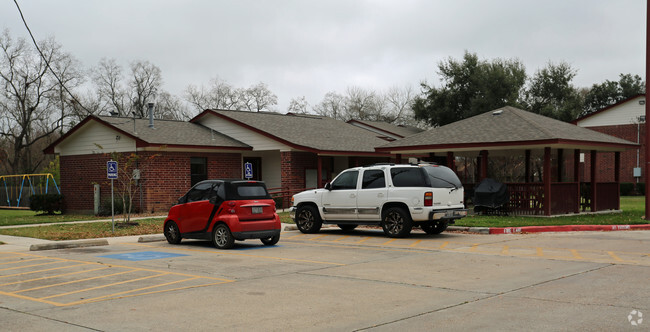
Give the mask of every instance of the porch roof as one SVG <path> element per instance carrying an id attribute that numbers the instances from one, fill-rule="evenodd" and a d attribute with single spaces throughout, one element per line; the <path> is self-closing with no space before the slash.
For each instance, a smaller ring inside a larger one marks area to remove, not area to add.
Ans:
<path id="1" fill-rule="evenodd" d="M 615 137 L 526 111 L 513 107 L 507 106 L 501 108 L 414 135 L 380 146 L 376 150 L 381 152 L 400 153 L 412 153 L 458 151 L 532 149 L 538 149 L 546 147 L 556 148 L 607 151 L 621 151 L 631 148 L 638 147 L 638 144 Z"/>

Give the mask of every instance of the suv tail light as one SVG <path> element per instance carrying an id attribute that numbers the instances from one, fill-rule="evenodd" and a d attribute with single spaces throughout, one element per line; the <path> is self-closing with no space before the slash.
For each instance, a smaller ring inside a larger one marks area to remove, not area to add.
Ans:
<path id="1" fill-rule="evenodd" d="M 425 192 L 424 195 L 424 206 L 433 206 L 433 193 L 431 192 Z"/>

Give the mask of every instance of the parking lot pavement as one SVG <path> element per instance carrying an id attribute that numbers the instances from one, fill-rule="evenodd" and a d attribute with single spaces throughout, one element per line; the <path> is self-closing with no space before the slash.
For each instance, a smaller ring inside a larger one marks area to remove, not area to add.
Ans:
<path id="1" fill-rule="evenodd" d="M 416 232 L 406 239 L 389 239 L 376 229 L 344 232 L 332 227 L 317 234 L 284 232 L 278 245 L 269 248 L 256 241 L 239 242 L 233 250 L 216 250 L 209 241 L 184 241 L 178 246 L 164 242 L 138 242 L 135 237 L 113 239 L 108 246 L 39 251 L 0 251 L 0 317 L 6 330 L 80 329 L 111 330 L 175 329 L 302 330 L 397 330 L 543 329 L 548 330 L 622 330 L 633 327 L 627 319 L 632 311 L 650 313 L 650 299 L 647 286 L 650 273 L 650 231 L 629 232 L 495 235 L 449 233 L 433 236 Z"/>

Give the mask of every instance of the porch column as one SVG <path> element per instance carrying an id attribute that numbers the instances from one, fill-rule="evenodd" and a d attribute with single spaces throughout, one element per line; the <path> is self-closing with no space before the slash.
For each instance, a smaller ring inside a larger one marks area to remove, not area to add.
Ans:
<path id="1" fill-rule="evenodd" d="M 597 175 L 596 169 L 597 171 L 597 151 L 595 150 L 591 150 L 591 212 L 595 212 L 598 211 L 597 204 L 597 183 L 596 179 Z"/>
<path id="2" fill-rule="evenodd" d="M 400 154 L 396 154 L 396 164 L 401 164 L 402 162 L 402 155 Z"/>
<path id="3" fill-rule="evenodd" d="M 488 151 L 486 150 L 482 150 L 481 149 L 479 158 L 480 162 L 479 181 L 479 182 L 486 178 L 487 178 L 488 158 Z"/>
<path id="4" fill-rule="evenodd" d="M 430 152 L 428 157 L 428 161 L 430 162 L 434 162 L 435 160 L 435 154 L 434 152 Z"/>
<path id="5" fill-rule="evenodd" d="M 577 204 L 575 208 L 575 213 L 579 213 L 580 211 L 581 194 L 580 189 L 581 185 L 580 170 L 579 165 L 580 167 L 580 149 L 575 149 L 574 152 L 574 156 L 573 165 L 574 169 L 573 171 L 574 175 L 573 179 L 577 184 Z"/>
<path id="6" fill-rule="evenodd" d="M 317 188 L 321 188 L 324 186 L 322 182 L 322 157 L 319 155 L 317 155 Z"/>
<path id="7" fill-rule="evenodd" d="M 616 209 L 620 211 L 620 152 L 615 152 L 615 180 L 617 191 L 617 198 Z"/>
<path id="8" fill-rule="evenodd" d="M 456 173 L 455 161 L 455 157 L 453 152 L 452 151 L 448 151 L 447 154 L 447 167 L 454 171 Z"/>
<path id="9" fill-rule="evenodd" d="M 528 150 L 525 150 L 525 183 L 529 183 L 530 181 L 530 168 L 531 150 L 526 149 Z"/>
<path id="10" fill-rule="evenodd" d="M 544 150 L 543 178 L 544 188 L 544 215 L 550 216 L 552 211 L 551 210 L 551 147 L 545 147 Z"/>
<path id="11" fill-rule="evenodd" d="M 557 182 L 563 182 L 563 156 L 563 149 L 558 149 L 557 152 Z"/>

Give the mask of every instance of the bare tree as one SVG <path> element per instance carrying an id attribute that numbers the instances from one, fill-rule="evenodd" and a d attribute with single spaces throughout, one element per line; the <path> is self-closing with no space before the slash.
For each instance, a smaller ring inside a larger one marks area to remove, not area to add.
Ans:
<path id="1" fill-rule="evenodd" d="M 254 112 L 270 110 L 272 106 L 277 105 L 277 96 L 271 92 L 267 85 L 261 82 L 248 88 L 236 88 L 228 83 L 217 78 L 211 80 L 209 87 L 202 86 L 198 87 L 193 85 L 188 86 L 185 91 L 185 98 L 194 108 L 200 112 L 206 109 L 244 110 Z"/>
<path id="2" fill-rule="evenodd" d="M 245 90 L 249 96 L 255 111 L 259 112 L 265 110 L 270 111 L 272 106 L 277 105 L 277 96 L 271 92 L 266 84 L 260 81 L 259 83 L 252 86 Z"/>
<path id="3" fill-rule="evenodd" d="M 167 92 L 162 91 L 158 96 L 156 100 L 155 107 L 154 111 L 158 118 L 163 119 L 171 120 L 186 121 L 191 118 L 187 109 L 181 99 Z"/>
<path id="4" fill-rule="evenodd" d="M 29 46 L 24 39 L 13 40 L 6 29 L 0 37 L 0 110 L 3 115 L 0 119 L 0 136 L 3 148 L 2 165 L 8 173 L 34 173 L 46 157 L 39 151 L 33 152 L 38 143 L 57 131 L 66 117 L 64 102 L 59 83 L 47 65 L 48 62 L 53 70 L 62 70 L 60 77 L 69 83 L 80 80 L 71 68 L 75 63 L 71 56 L 63 52 L 60 46 L 52 39 L 40 42 L 39 45 L 42 55 L 33 47 Z M 65 111 L 62 115 L 59 110 Z"/>
<path id="5" fill-rule="evenodd" d="M 314 112 L 319 115 L 326 116 L 336 119 L 343 120 L 345 111 L 345 97 L 333 91 L 326 93 L 326 94 L 321 102 L 313 107 Z"/>
<path id="6" fill-rule="evenodd" d="M 124 116 L 128 115 L 130 108 L 127 91 L 123 83 L 124 77 L 122 71 L 122 67 L 118 65 L 115 59 L 104 59 L 99 62 L 98 67 L 91 70 L 92 79 L 96 87 L 97 99 L 100 105 L 98 111 L 103 112 L 116 112 L 119 116 Z"/>
<path id="7" fill-rule="evenodd" d="M 132 102 L 132 111 L 135 112 L 136 116 L 145 117 L 147 116 L 147 104 L 155 101 L 156 98 L 161 89 L 162 83 L 161 69 L 147 61 L 136 61 L 131 64 L 131 70 L 132 76 L 129 82 L 130 94 L 130 99 Z"/>
<path id="8" fill-rule="evenodd" d="M 217 78 L 215 78 L 210 81 L 210 85 L 207 87 L 202 86 L 198 87 L 194 85 L 189 85 L 185 91 L 185 99 L 196 108 L 199 112 L 208 109 L 231 109 L 235 108 L 239 102 L 239 98 L 238 91 L 230 84 Z"/>
<path id="9" fill-rule="evenodd" d="M 308 108 L 309 104 L 306 99 L 304 95 L 300 97 L 292 99 L 288 107 L 288 112 L 299 114 L 304 114 L 308 113 Z"/>

